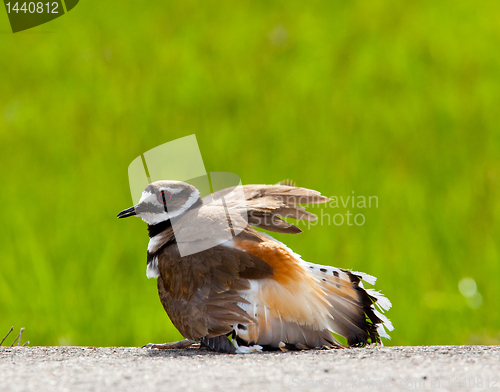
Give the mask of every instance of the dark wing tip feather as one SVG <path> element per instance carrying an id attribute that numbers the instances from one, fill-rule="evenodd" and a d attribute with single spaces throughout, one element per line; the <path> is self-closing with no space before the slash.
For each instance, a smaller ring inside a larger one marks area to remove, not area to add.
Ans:
<path id="1" fill-rule="evenodd" d="M 372 343 L 381 344 L 381 337 L 377 329 L 377 325 L 382 323 L 382 320 L 375 314 L 373 305 L 377 300 L 371 296 L 359 285 L 361 278 L 348 270 L 343 269 L 341 270 L 348 275 L 351 282 L 358 293 L 359 297 L 359 301 L 365 315 L 364 320 L 361 320 L 359 327 L 363 330 L 363 334 L 355 333 L 347 337 L 348 342 L 348 346 L 361 347 Z"/>
<path id="2" fill-rule="evenodd" d="M 222 335 L 210 338 L 205 337 L 201 338 L 200 345 L 209 349 L 209 350 L 221 353 L 234 354 L 236 350 L 232 343 L 226 335 Z"/>

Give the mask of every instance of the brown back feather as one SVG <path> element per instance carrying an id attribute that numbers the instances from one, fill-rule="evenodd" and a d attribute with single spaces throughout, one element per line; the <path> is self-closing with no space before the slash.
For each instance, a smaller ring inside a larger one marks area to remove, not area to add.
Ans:
<path id="1" fill-rule="evenodd" d="M 273 269 L 262 260 L 255 256 L 240 250 L 220 245 L 188 256 L 181 257 L 176 243 L 172 244 L 163 249 L 158 255 L 158 267 L 165 286 L 165 290 L 174 298 L 192 299 L 198 290 L 208 285 L 216 292 L 226 292 L 234 282 L 241 277 L 247 279 L 261 279 L 273 276 Z"/>
<path id="2" fill-rule="evenodd" d="M 236 304 L 248 302 L 237 294 L 237 290 L 244 290 L 250 288 L 248 279 L 263 279 L 273 276 L 273 271 L 271 267 L 259 258 L 239 250 L 219 245 L 203 252 L 181 257 L 176 244 L 170 244 L 157 254 L 160 274 L 158 281 L 158 289 L 161 301 L 172 322 L 185 338 L 198 341 L 201 337 L 211 337 L 231 332 L 234 324 L 254 322 L 252 318 Z"/>

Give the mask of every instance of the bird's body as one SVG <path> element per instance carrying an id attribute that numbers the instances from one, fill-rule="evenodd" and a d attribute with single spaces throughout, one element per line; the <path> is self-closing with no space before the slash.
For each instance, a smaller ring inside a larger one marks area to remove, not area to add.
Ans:
<path id="1" fill-rule="evenodd" d="M 175 181 L 157 181 L 146 188 L 138 205 L 120 213 L 119 217 L 139 215 L 148 223 L 150 241 L 148 247 L 147 276 L 157 278 L 160 299 L 173 324 L 189 342 L 201 342 L 211 349 L 224 352 L 243 352 L 255 349 L 297 348 L 302 349 L 340 346 L 331 332 L 346 337 L 349 346 L 380 342 L 380 337 L 388 337 L 383 327 L 393 328 L 382 312 L 390 307 L 390 302 L 377 291 L 363 289 L 362 280 L 373 284 L 375 280 L 372 276 L 342 269 L 305 262 L 284 244 L 253 228 L 257 227 L 276 232 L 299 233 L 300 229 L 279 217 L 311 220 L 317 218 L 303 209 L 299 204 L 322 203 L 329 200 L 315 191 L 291 186 L 275 185 L 246 185 L 239 197 L 227 190 L 216 193 L 202 200 L 197 189 L 190 185 Z M 188 246 L 191 252 L 180 252 Z"/>

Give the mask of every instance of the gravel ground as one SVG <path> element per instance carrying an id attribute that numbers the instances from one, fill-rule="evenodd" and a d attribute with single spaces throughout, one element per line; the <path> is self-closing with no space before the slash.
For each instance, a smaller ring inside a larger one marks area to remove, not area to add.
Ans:
<path id="1" fill-rule="evenodd" d="M 0 348 L 0 391 L 121 391 L 212 391 L 235 390 L 239 392 L 254 390 L 288 391 L 299 390 L 365 390 L 369 391 L 394 390 L 427 390 L 452 391 L 500 390 L 500 346 L 425 346 L 421 347 L 372 347 L 325 351 L 283 352 L 237 355 L 217 354 L 198 349 L 172 350 L 159 350 L 119 347 L 104 348 L 84 347 L 26 347 Z"/>

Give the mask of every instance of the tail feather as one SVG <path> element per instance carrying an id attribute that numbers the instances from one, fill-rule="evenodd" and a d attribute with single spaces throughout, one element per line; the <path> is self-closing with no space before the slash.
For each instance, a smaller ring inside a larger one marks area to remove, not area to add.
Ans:
<path id="1" fill-rule="evenodd" d="M 383 313 L 391 307 L 390 301 L 379 292 L 372 289 L 364 289 L 363 282 L 374 284 L 377 279 L 369 274 L 305 262 L 300 256 L 280 242 L 262 232 L 262 237 L 266 237 L 281 245 L 275 249 L 288 255 L 283 257 L 283 261 L 288 260 L 288 268 L 300 268 L 300 280 L 280 283 L 273 279 L 264 279 L 250 282 L 250 289 L 240 291 L 239 295 L 247 302 L 237 304 L 255 320 L 245 325 L 238 325 L 235 329 L 236 336 L 250 344 L 256 344 L 266 347 L 278 347 L 282 343 L 311 348 L 332 347 L 340 346 L 332 334 L 337 334 L 346 338 L 349 346 L 361 346 L 372 343 L 381 344 L 381 338 L 389 338 L 385 328 L 391 332 L 393 325 Z M 254 251 L 247 246 L 246 250 Z"/>
<path id="2" fill-rule="evenodd" d="M 270 317 L 267 321 L 262 318 L 256 319 L 256 323 L 248 325 L 236 325 L 234 331 L 236 335 L 241 340 L 249 345 L 257 344 L 265 347 L 277 349 L 280 342 L 284 342 L 292 344 L 303 344 L 309 348 L 332 347 L 341 347 L 340 343 L 336 341 L 331 333 L 328 329 L 321 330 L 317 330 L 312 327 L 282 320 L 280 317 Z"/>
<path id="3" fill-rule="evenodd" d="M 390 331 L 394 330 L 392 324 L 382 313 L 391 307 L 391 302 L 379 292 L 372 289 L 363 289 L 362 280 L 368 283 L 376 282 L 376 278 L 367 274 L 326 266 L 322 266 L 306 262 L 307 268 L 318 280 L 318 284 L 324 289 L 328 299 L 332 305 L 331 314 L 340 334 L 347 338 L 349 345 L 364 345 L 370 343 L 381 343 L 380 337 L 390 338 L 383 327 L 385 327 Z"/>

